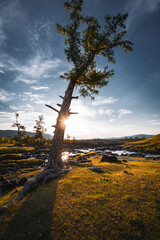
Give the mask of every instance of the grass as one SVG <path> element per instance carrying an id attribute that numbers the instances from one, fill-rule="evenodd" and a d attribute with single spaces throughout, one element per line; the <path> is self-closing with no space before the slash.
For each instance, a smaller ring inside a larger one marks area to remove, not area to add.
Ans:
<path id="1" fill-rule="evenodd" d="M 149 152 L 151 152 L 156 153 L 157 151 L 160 152 L 160 134 L 158 135 L 157 135 L 151 138 L 136 142 L 128 142 L 122 146 L 126 147 L 124 148 L 131 148 L 138 151 Z"/>
<path id="2" fill-rule="evenodd" d="M 100 163 L 100 157 L 93 156 L 89 157 L 96 166 L 99 166 L 106 172 L 102 173 L 96 173 L 86 168 L 80 164 L 80 168 L 74 167 L 72 171 L 57 179 L 53 180 L 42 186 L 36 188 L 22 201 L 14 204 L 9 208 L 5 214 L 3 222 L 0 227 L 0 235 L 3 240 L 31 239 L 60 240 L 62 239 L 67 240 L 73 239 L 80 240 L 108 240 L 112 239 L 117 240 L 159 240 L 160 232 L 160 163 L 159 161 L 137 162 L 129 162 L 120 164 Z"/>
<path id="3" fill-rule="evenodd" d="M 1 146 L 0 149 L 0 154 L 15 153 L 20 153 L 28 151 L 33 151 L 34 149 L 34 147 L 20 147 L 14 146 L 8 147 L 10 146 L 4 146 L 6 147 Z"/>

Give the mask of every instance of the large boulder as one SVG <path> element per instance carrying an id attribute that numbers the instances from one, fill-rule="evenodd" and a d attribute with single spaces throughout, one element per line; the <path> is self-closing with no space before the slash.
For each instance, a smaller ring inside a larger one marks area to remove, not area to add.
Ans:
<path id="1" fill-rule="evenodd" d="M 101 161 L 102 162 L 116 163 L 121 163 L 120 159 L 119 161 L 118 158 L 114 155 L 103 155 Z"/>

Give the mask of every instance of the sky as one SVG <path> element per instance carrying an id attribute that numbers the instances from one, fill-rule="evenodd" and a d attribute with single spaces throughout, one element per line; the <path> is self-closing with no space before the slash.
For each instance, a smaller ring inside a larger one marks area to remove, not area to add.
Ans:
<path id="1" fill-rule="evenodd" d="M 71 115 L 67 123 L 66 130 L 66 135 L 79 139 L 98 138 L 106 138 L 127 136 L 137 134 L 151 134 L 155 135 L 160 133 L 160 49 L 159 45 L 160 41 L 160 0 L 84 0 L 83 9 L 83 14 L 96 17 L 103 27 L 104 21 L 104 16 L 109 14 L 113 16 L 119 13 L 123 13 L 128 12 L 129 16 L 126 22 L 127 30 L 126 39 L 132 41 L 134 45 L 132 53 L 125 53 L 120 49 L 115 50 L 116 65 L 109 64 L 109 68 L 115 70 L 115 74 L 110 80 L 108 86 L 101 89 L 98 96 L 96 96 L 94 101 L 89 98 L 84 98 L 80 97 L 72 101 L 71 110 L 80 113 L 76 115 Z M 47 132 L 51 134 L 53 133 L 52 125 L 56 123 L 57 113 L 46 107 L 45 103 L 56 107 L 56 103 L 61 103 L 62 100 L 59 95 L 63 96 L 68 83 L 58 77 L 72 67 L 67 61 L 64 52 L 64 41 L 63 36 L 56 31 L 56 23 L 63 24 L 69 24 L 69 19 L 63 6 L 64 0 L 0 0 L 0 113 L 0 129 L 13 129 L 12 125 L 15 121 L 15 113 L 19 112 L 19 122 L 26 127 L 26 131 L 33 131 L 33 127 L 39 115 L 43 115 Z M 97 67 L 100 68 L 108 64 L 106 59 L 101 59 L 97 57 Z M 75 89 L 74 95 L 78 96 L 78 89 Z"/>

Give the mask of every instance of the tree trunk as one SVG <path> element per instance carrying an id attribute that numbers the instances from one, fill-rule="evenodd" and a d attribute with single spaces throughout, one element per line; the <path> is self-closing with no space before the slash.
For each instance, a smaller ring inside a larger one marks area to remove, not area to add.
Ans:
<path id="1" fill-rule="evenodd" d="M 55 128 L 55 131 L 54 136 L 52 141 L 52 145 L 50 150 L 47 168 L 52 169 L 55 171 L 58 169 L 63 167 L 62 154 L 63 144 L 65 128 L 66 127 L 64 122 L 70 115 L 69 109 L 70 107 L 73 92 L 76 81 L 74 80 L 70 80 L 69 84 L 64 96 L 61 108 L 59 112 Z"/>

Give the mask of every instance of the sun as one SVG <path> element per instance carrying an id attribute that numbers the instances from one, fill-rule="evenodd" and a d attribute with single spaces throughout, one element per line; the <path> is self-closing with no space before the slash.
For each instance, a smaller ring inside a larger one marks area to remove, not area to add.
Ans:
<path id="1" fill-rule="evenodd" d="M 68 124 L 68 119 L 65 119 L 64 121 L 64 125 L 67 126 Z"/>

